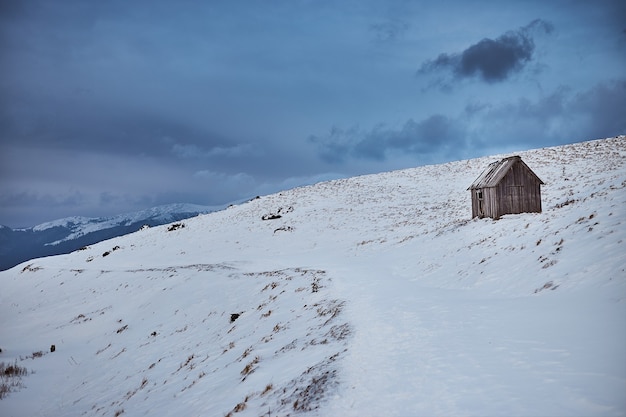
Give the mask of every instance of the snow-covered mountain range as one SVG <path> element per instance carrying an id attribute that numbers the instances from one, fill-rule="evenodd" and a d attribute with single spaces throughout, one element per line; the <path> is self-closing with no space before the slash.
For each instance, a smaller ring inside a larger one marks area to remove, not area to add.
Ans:
<path id="1" fill-rule="evenodd" d="M 137 231 L 141 227 L 145 225 L 152 227 L 223 209 L 224 207 L 213 207 L 188 204 L 170 204 L 156 207 L 136 212 L 122 214 L 110 217 L 94 218 L 76 216 L 48 222 L 29 228 L 14 229 L 4 226 L 0 226 L 0 270 L 6 270 L 22 262 L 39 257 L 69 253 L 82 247 L 115 237 Z"/>
<path id="2" fill-rule="evenodd" d="M 209 214 L 107 240 L 70 254 L 33 260 L 0 273 L 0 363 L 26 373 L 2 379 L 8 390 L 0 402 L 1 416 L 305 416 L 624 416 L 626 410 L 626 136 L 517 153 L 542 180 L 543 213 L 506 215 L 499 220 L 471 218 L 469 186 L 487 165 L 507 154 L 327 182 L 262 197 Z"/>

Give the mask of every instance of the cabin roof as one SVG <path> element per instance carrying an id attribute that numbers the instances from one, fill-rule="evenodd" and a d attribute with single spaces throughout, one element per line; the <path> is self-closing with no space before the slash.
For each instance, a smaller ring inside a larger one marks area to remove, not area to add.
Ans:
<path id="1" fill-rule="evenodd" d="M 507 173 L 512 166 L 516 163 L 520 163 L 524 165 L 530 174 L 535 177 L 540 184 L 544 184 L 542 180 L 522 161 L 520 156 L 511 156 L 495 162 L 491 163 L 477 178 L 470 186 L 467 190 L 493 187 L 497 185 Z"/>

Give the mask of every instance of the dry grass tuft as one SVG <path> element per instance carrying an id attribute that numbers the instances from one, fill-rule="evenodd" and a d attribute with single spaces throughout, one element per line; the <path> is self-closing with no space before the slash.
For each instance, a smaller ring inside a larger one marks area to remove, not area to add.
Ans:
<path id="1" fill-rule="evenodd" d="M 17 361 L 8 365 L 3 362 L 0 363 L 0 399 L 2 399 L 10 393 L 18 390 L 23 387 L 22 376 L 28 375 L 28 370 L 24 367 L 17 365 Z"/>
<path id="2" fill-rule="evenodd" d="M 245 380 L 245 378 L 256 370 L 256 366 L 259 362 L 261 357 L 257 356 L 251 361 L 251 362 L 247 364 L 241 372 L 240 374 L 241 374 L 244 380 Z"/>

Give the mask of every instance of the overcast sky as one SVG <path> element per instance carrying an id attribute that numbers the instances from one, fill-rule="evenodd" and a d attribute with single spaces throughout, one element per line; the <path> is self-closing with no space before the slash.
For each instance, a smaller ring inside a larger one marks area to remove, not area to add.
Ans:
<path id="1" fill-rule="evenodd" d="M 429 1 L 391 0 L 320 1 L 306 0 L 252 1 L 3 0 L 0 6 L 0 224 L 18 228 L 72 215 L 95 216 L 112 215 L 169 203 L 217 205 L 324 180 L 626 134 L 626 2 L 621 0 Z"/>

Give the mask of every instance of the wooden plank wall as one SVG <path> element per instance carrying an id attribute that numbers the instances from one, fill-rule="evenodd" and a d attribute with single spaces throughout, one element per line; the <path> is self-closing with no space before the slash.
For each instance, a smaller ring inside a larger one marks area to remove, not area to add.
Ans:
<path id="1" fill-rule="evenodd" d="M 497 198 L 495 216 L 497 218 L 505 214 L 516 214 L 526 212 L 541 212 L 540 184 L 536 180 L 521 164 L 514 164 L 506 175 L 497 185 Z"/>
<path id="2" fill-rule="evenodd" d="M 516 214 L 526 212 L 542 212 L 541 201 L 540 184 L 534 176 L 521 164 L 518 163 L 513 165 L 505 176 L 496 187 L 472 190 L 472 217 L 490 217 L 497 219 L 506 214 Z M 482 209 L 482 214 L 478 194 L 479 190 L 483 192 Z"/>

